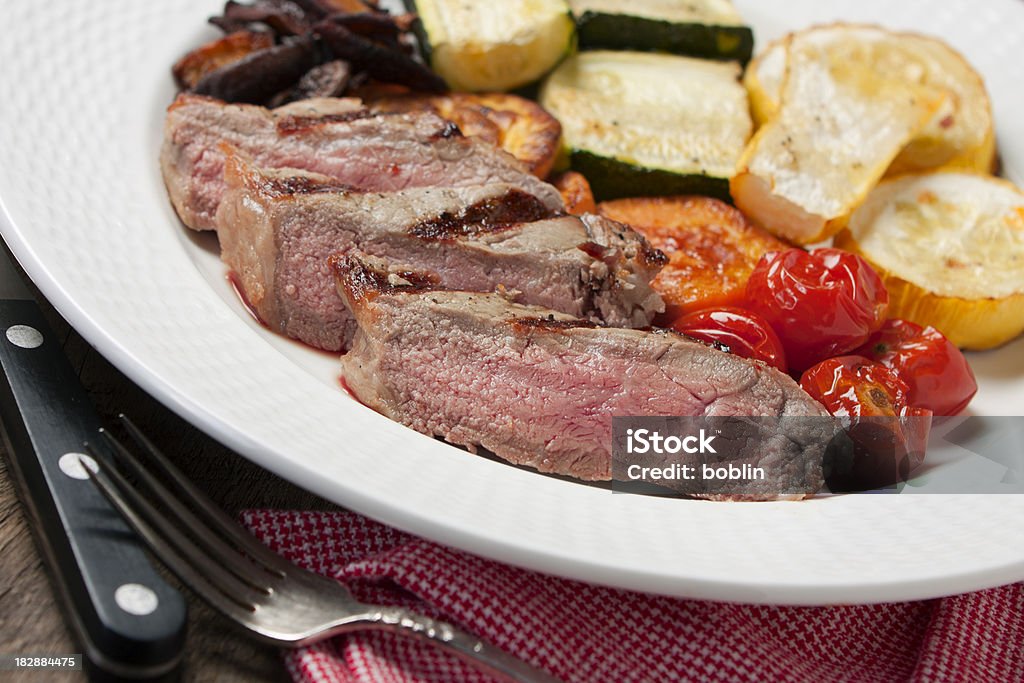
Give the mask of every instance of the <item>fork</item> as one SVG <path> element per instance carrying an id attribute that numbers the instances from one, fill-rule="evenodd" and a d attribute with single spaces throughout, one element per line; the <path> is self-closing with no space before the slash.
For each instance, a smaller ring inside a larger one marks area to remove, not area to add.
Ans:
<path id="1" fill-rule="evenodd" d="M 343 584 L 298 567 L 271 551 L 222 510 L 182 474 L 125 415 L 118 416 L 133 441 L 146 455 L 152 470 L 161 472 L 175 493 L 157 479 L 120 441 L 103 428 L 99 431 L 119 465 L 138 481 L 135 486 L 89 443 L 84 446 L 98 466 L 82 468 L 160 560 L 210 606 L 258 638 L 281 647 L 294 648 L 345 633 L 379 629 L 417 638 L 442 648 L 498 680 L 531 683 L 557 683 L 557 679 L 450 624 L 423 616 L 404 608 L 360 603 Z M 157 509 L 149 500 L 158 501 L 164 509 Z"/>

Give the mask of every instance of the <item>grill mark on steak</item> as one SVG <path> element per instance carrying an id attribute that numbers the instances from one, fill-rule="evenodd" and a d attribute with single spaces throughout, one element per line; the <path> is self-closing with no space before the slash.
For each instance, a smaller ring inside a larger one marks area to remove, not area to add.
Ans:
<path id="1" fill-rule="evenodd" d="M 426 273 L 400 269 L 396 270 L 385 270 L 381 267 L 370 267 L 367 257 L 353 258 L 340 254 L 334 254 L 328 258 L 328 263 L 339 282 L 343 282 L 348 296 L 358 300 L 371 299 L 381 293 L 393 293 L 398 291 L 423 292 L 435 290 L 440 288 L 436 274 Z"/>
<path id="2" fill-rule="evenodd" d="M 359 324 L 352 348 L 342 359 L 344 381 L 360 402 L 413 429 L 470 449 L 485 448 L 511 463 L 586 480 L 606 480 L 611 477 L 612 416 L 785 417 L 787 428 L 781 433 L 755 426 L 757 441 L 749 443 L 749 459 L 766 471 L 767 481 L 750 483 L 741 493 L 713 482 L 686 494 L 712 498 L 770 499 L 800 497 L 815 493 L 823 484 L 822 459 L 835 427 L 825 410 L 786 375 L 767 365 L 724 353 L 666 330 L 646 331 L 598 326 L 542 307 L 520 305 L 494 294 L 399 286 L 366 276 L 365 269 L 381 268 L 352 254 L 334 261 L 339 292 Z M 700 464 L 697 455 L 686 464 Z"/>
<path id="3" fill-rule="evenodd" d="M 516 328 L 520 328 L 525 330 L 532 329 L 541 329 L 549 331 L 559 331 L 582 328 L 597 328 L 601 326 L 591 321 L 579 319 L 570 320 L 562 319 L 557 319 L 552 315 L 545 317 L 515 317 L 508 320 L 507 323 Z"/>
<path id="4" fill-rule="evenodd" d="M 553 217 L 561 212 L 552 210 L 536 197 L 520 190 L 514 188 L 500 197 L 492 197 L 465 207 L 457 213 L 445 212 L 438 216 L 416 224 L 409 229 L 410 234 L 423 239 L 432 240 L 449 240 L 460 237 L 491 232 L 517 224 L 531 222 Z"/>
<path id="5" fill-rule="evenodd" d="M 374 113 L 366 109 L 349 112 L 329 114 L 321 116 L 301 115 L 291 115 L 278 118 L 276 122 L 276 131 L 282 135 L 292 135 L 304 132 L 308 132 L 312 129 L 321 126 L 337 123 L 346 123 L 372 117 Z"/>

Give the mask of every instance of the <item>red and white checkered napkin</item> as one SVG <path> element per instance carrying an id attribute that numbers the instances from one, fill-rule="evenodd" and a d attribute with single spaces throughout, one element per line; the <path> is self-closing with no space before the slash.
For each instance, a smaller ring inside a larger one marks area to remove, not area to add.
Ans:
<path id="1" fill-rule="evenodd" d="M 361 600 L 409 606 L 430 616 L 455 623 L 568 682 L 687 681 L 960 681 L 999 682 L 1024 681 L 1024 583 L 945 599 L 912 603 L 817 608 L 775 607 L 691 601 L 626 592 L 543 576 L 440 546 L 349 513 L 250 511 L 242 519 L 260 539 L 296 564 L 345 582 Z M 367 632 L 338 638 L 286 654 L 287 665 L 296 682 L 446 683 L 488 681 L 463 663 L 423 643 L 384 633 Z"/>

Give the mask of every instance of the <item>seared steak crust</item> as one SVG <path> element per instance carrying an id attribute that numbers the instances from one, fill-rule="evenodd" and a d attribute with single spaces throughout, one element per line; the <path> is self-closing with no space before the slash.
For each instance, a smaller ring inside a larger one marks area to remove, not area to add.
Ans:
<path id="1" fill-rule="evenodd" d="M 414 270 L 427 270 L 448 287 L 479 291 L 505 290 L 508 297 L 614 325 L 647 326 L 664 305 L 649 285 L 664 259 L 631 229 L 596 216 L 583 220 L 560 214 L 561 198 L 547 194 L 530 195 L 514 184 L 409 189 L 391 193 L 351 192 L 332 179 L 293 169 L 260 170 L 241 157 L 230 156 L 225 173 L 227 188 L 217 216 L 223 259 L 234 272 L 248 300 L 269 328 L 325 350 L 343 350 L 355 331 L 355 323 L 338 296 L 327 260 L 332 254 L 359 250 Z"/>
<path id="2" fill-rule="evenodd" d="M 183 94 L 168 108 L 161 157 L 162 172 L 172 203 L 183 222 L 194 230 L 216 229 L 215 216 L 223 193 L 224 145 L 236 149 L 266 168 L 298 168 L 326 175 L 345 186 L 366 191 L 396 191 L 413 187 L 442 186 L 455 187 L 501 182 L 519 186 L 523 191 L 536 196 L 558 196 L 555 190 L 530 174 L 514 157 L 488 143 L 462 136 L 451 123 L 430 112 L 395 114 L 369 112 L 358 99 L 322 98 L 295 103 L 273 110 L 253 105 L 231 104 L 200 96 Z"/>
<path id="3" fill-rule="evenodd" d="M 360 327 L 351 349 L 342 359 L 344 381 L 358 399 L 375 410 L 418 431 L 473 450 L 480 446 L 515 464 L 586 480 L 608 480 L 611 476 L 612 416 L 673 415 L 716 416 L 826 416 L 825 411 L 787 376 L 763 364 L 731 355 L 671 332 L 605 328 L 549 309 L 512 303 L 500 295 L 442 290 L 425 279 L 409 284 L 407 276 L 389 275 L 370 259 L 351 256 L 331 258 L 341 294 Z M 801 436 L 784 454 L 765 454 L 774 460 L 768 471 L 776 480 L 747 497 L 776 498 L 782 490 L 811 494 L 822 486 L 821 458 L 829 435 L 822 431 Z"/>

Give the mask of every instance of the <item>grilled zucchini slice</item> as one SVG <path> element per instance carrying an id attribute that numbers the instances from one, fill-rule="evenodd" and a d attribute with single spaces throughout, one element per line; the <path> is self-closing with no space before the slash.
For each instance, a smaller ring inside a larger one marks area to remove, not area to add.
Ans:
<path id="1" fill-rule="evenodd" d="M 514 3 L 488 0 L 406 0 L 406 5 L 418 15 L 418 33 L 426 60 L 453 90 L 479 92 L 506 91 L 533 83 L 550 71 L 573 47 L 575 42 L 575 26 L 566 0 L 520 0 Z"/>
<path id="2" fill-rule="evenodd" d="M 789 47 L 788 70 L 777 115 L 759 130 L 744 153 L 730 187 L 735 204 L 753 220 L 779 237 L 801 244 L 812 244 L 834 235 L 880 179 L 900 151 L 922 130 L 945 100 L 946 93 L 883 76 L 865 64 L 837 59 L 835 55 L 813 44 L 793 40 Z"/>
<path id="3" fill-rule="evenodd" d="M 753 32 L 743 21 L 730 0 L 691 0 L 685 3 L 674 0 L 634 0 L 629 4 L 616 0 L 570 0 L 570 5 L 576 18 L 580 49 L 637 50 L 667 52 L 682 55 L 722 60 L 735 60 L 745 64 L 750 60 L 754 42 Z"/>
<path id="4" fill-rule="evenodd" d="M 902 78 L 908 83 L 922 84 L 949 91 L 950 97 L 917 136 L 894 160 L 887 176 L 942 167 L 989 173 L 993 170 L 996 155 L 994 125 L 990 101 L 982 78 L 958 52 L 941 40 L 913 33 L 898 33 L 875 26 L 840 23 L 812 28 L 772 43 L 748 65 L 744 81 L 749 90 L 755 122 L 761 125 L 774 117 L 778 109 L 787 63 L 787 41 L 796 38 L 820 46 L 838 59 L 869 65 L 885 76 Z"/>
<path id="5" fill-rule="evenodd" d="M 728 199 L 728 183 L 752 129 L 745 89 L 739 82 L 740 67 L 735 63 L 719 62 L 653 53 L 595 51 L 580 53 L 566 60 L 544 83 L 540 96 L 541 105 L 561 121 L 564 141 L 574 169 L 587 177 L 598 200 L 622 197 L 676 194 L 699 194 Z"/>
<path id="6" fill-rule="evenodd" d="M 852 216 L 846 229 L 836 237 L 836 244 L 864 256 L 882 276 L 890 295 L 889 315 L 938 328 L 955 344 L 969 349 L 986 349 L 1001 345 L 1024 332 L 1024 193 L 1006 180 L 954 171 L 906 176 L 881 183 Z"/>

